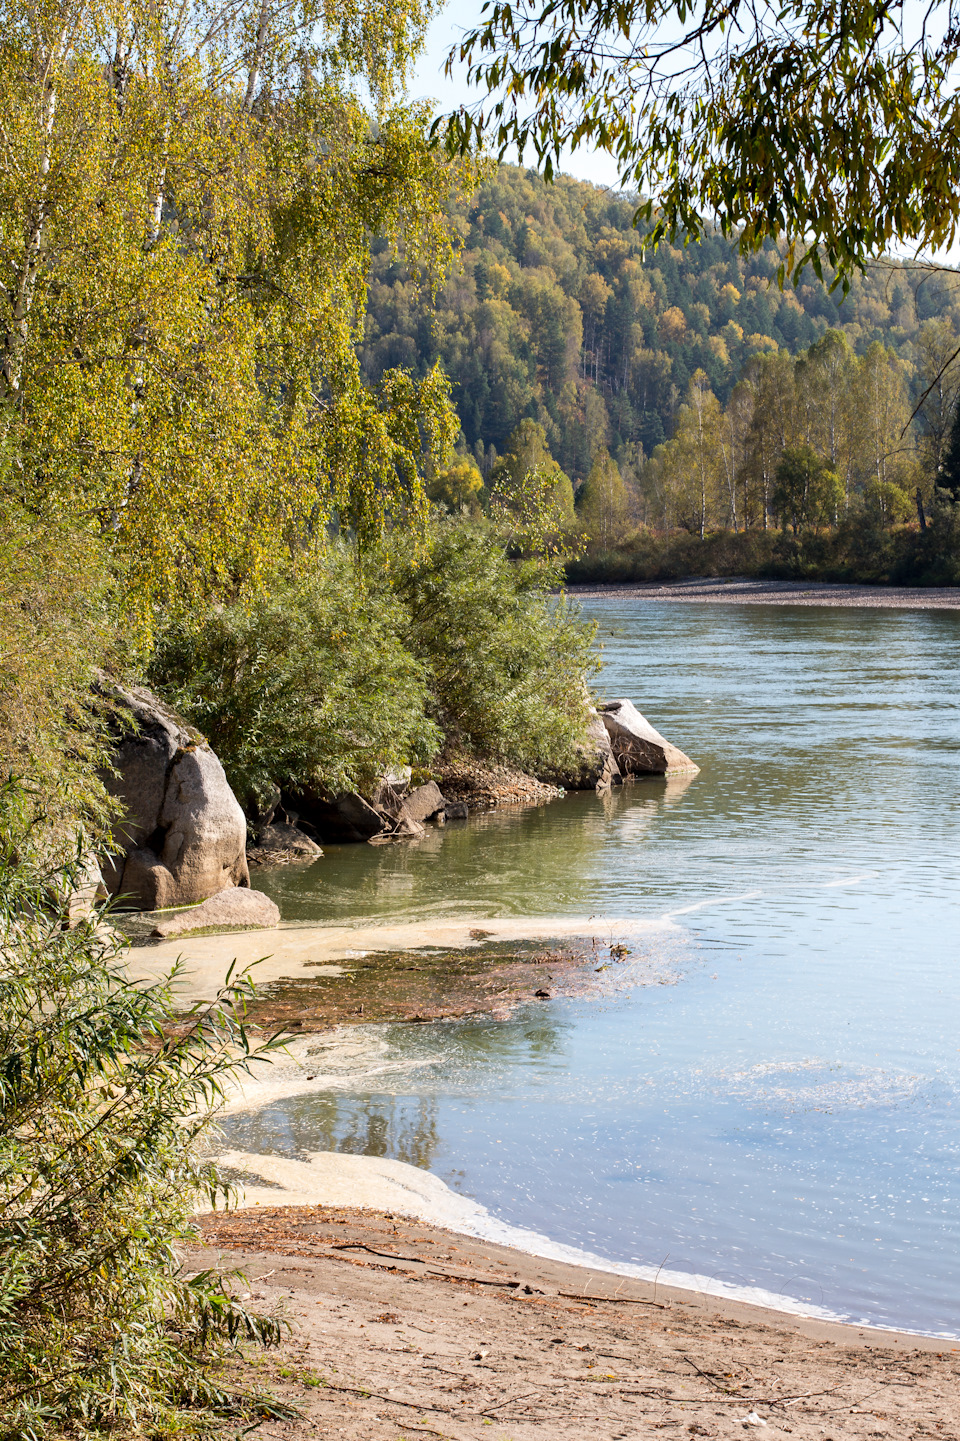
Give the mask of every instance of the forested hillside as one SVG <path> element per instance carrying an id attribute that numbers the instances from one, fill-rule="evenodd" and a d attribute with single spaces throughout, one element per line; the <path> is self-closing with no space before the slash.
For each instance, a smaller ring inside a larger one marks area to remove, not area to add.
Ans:
<path id="1" fill-rule="evenodd" d="M 752 356 L 803 352 L 831 329 L 842 329 L 855 356 L 864 356 L 875 341 L 895 351 L 906 396 L 923 390 L 919 378 L 960 327 L 960 277 L 893 265 L 876 265 L 854 283 L 845 300 L 807 273 L 798 290 L 776 286 L 777 255 L 773 247 L 745 259 L 719 236 L 679 249 L 662 244 L 653 255 L 643 256 L 630 200 L 564 176 L 549 186 L 530 171 L 503 165 L 456 214 L 464 245 L 462 260 L 431 306 L 423 300 L 396 252 L 381 242 L 372 268 L 362 365 L 372 381 L 390 367 L 405 366 L 422 375 L 439 359 L 449 375 L 467 447 L 487 476 L 521 418 L 532 418 L 543 426 L 552 455 L 576 484 L 587 476 L 597 453 L 607 446 L 627 478 L 671 434 L 695 373 L 701 370 L 714 397 L 724 407 Z"/>

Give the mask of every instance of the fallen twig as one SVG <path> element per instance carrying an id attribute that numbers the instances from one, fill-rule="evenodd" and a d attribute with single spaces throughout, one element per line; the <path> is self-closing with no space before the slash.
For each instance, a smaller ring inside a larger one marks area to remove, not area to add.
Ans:
<path id="1" fill-rule="evenodd" d="M 557 1292 L 559 1297 L 596 1303 L 613 1304 L 634 1304 L 650 1306 L 659 1309 L 666 1309 L 666 1304 L 644 1299 L 614 1296 L 612 1297 L 587 1295 L 582 1293 L 575 1293 Z"/>
<path id="2" fill-rule="evenodd" d="M 526 1399 L 539 1394 L 538 1390 L 530 1393 L 524 1393 L 518 1397 L 510 1398 L 506 1400 L 489 1407 L 484 1408 L 477 1414 L 485 1415 L 521 1400 Z"/>

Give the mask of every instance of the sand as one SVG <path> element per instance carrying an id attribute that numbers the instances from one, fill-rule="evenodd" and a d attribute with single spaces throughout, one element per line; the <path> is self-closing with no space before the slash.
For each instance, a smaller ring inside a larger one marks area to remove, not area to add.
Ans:
<path id="1" fill-rule="evenodd" d="M 820 606 L 825 607 L 960 610 L 960 587 L 920 588 L 856 585 L 819 582 L 753 580 L 740 577 L 727 578 L 697 578 L 661 583 L 587 584 L 569 586 L 569 594 L 584 599 L 626 596 L 665 602 L 701 602 L 732 604 Z"/>
<path id="2" fill-rule="evenodd" d="M 386 1020 L 428 1021 L 483 1014 L 504 1020 L 518 1004 L 561 995 L 609 994 L 632 986 L 662 982 L 666 971 L 656 954 L 682 933 L 670 915 L 655 919 L 540 917 L 439 919 L 390 925 L 336 926 L 282 924 L 276 929 L 193 936 L 129 949 L 127 963 L 132 978 L 150 980 L 169 973 L 179 960 L 183 966 L 173 985 L 176 1004 L 184 1009 L 213 1000 L 232 963 L 237 974 L 249 966 L 258 992 L 247 1013 L 251 1024 L 265 1030 L 292 1028 L 307 1033 Z"/>
<path id="3" fill-rule="evenodd" d="M 296 1408 L 295 1419 L 265 1421 L 255 1432 L 265 1438 L 349 1437 L 351 1441 L 396 1441 L 422 1435 L 465 1441 L 629 1441 L 658 1434 L 722 1438 L 791 1435 L 801 1441 L 936 1437 L 956 1441 L 960 1430 L 960 1344 L 797 1318 L 744 1304 L 529 1256 L 510 1248 L 383 1212 L 316 1206 L 261 1208 L 203 1218 L 205 1248 L 187 1253 L 188 1268 L 242 1266 L 249 1280 L 239 1288 L 251 1308 L 282 1314 L 292 1329 L 277 1353 L 250 1353 L 231 1370 L 238 1385 L 261 1384 Z"/>

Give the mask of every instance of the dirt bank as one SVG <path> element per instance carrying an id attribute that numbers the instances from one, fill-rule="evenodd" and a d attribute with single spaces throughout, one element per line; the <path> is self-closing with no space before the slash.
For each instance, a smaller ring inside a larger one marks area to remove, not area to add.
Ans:
<path id="1" fill-rule="evenodd" d="M 728 579 L 700 578 L 664 583 L 635 583 L 600 585 L 570 585 L 567 593 L 580 598 L 601 598 L 609 596 L 629 596 L 663 602 L 702 602 L 736 604 L 826 606 L 907 609 L 960 609 L 960 588 L 914 588 L 794 581 L 766 581 L 734 577 Z"/>
<path id="2" fill-rule="evenodd" d="M 393 1441 L 425 1435 L 468 1441 L 620 1441 L 656 1434 L 721 1438 L 791 1434 L 799 1441 L 934 1437 L 955 1441 L 960 1431 L 960 1344 L 818 1322 L 550 1261 L 390 1214 L 323 1207 L 282 1207 L 203 1217 L 204 1248 L 188 1254 L 188 1266 L 244 1267 L 254 1308 L 282 1310 L 293 1328 L 279 1353 L 253 1357 L 232 1369 L 241 1385 L 266 1384 L 300 1410 L 300 1420 L 265 1422 L 255 1434 L 292 1441 L 319 1436 L 346 1436 L 352 1441 Z"/>

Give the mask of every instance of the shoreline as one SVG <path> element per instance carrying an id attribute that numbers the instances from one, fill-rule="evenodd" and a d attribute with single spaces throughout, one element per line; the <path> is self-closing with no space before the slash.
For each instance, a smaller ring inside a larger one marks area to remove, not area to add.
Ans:
<path id="1" fill-rule="evenodd" d="M 632 597 L 662 602 L 888 609 L 926 610 L 960 610 L 960 587 L 934 587 L 920 588 L 823 582 L 756 580 L 744 577 L 717 578 L 713 577 L 661 582 L 573 583 L 565 588 L 567 594 L 582 599 L 600 599 L 612 596 Z"/>
<path id="2" fill-rule="evenodd" d="M 779 1294 L 766 1288 L 721 1281 L 714 1276 L 674 1271 L 665 1262 L 660 1265 L 620 1262 L 497 1218 L 482 1204 L 457 1192 L 429 1170 L 396 1160 L 347 1152 L 311 1152 L 296 1158 L 233 1149 L 217 1153 L 216 1160 L 237 1189 L 239 1211 L 253 1221 L 257 1215 L 343 1209 L 376 1219 L 388 1214 L 444 1235 L 454 1235 L 471 1247 L 492 1247 L 524 1260 L 525 1267 L 557 1268 L 591 1276 L 590 1293 L 606 1293 L 616 1280 L 616 1294 L 634 1294 L 648 1298 L 665 1289 L 707 1307 L 747 1308 L 751 1313 L 863 1334 L 909 1337 L 934 1347 L 960 1345 L 960 1335 L 900 1330 L 863 1320 L 855 1321 L 824 1306 L 786 1296 L 787 1281 Z M 238 1095 L 220 1114 L 259 1108 L 277 1097 L 280 1090 L 266 1086 L 264 1095 Z M 206 1227 L 218 1228 L 230 1221 L 207 1204 L 200 1213 Z"/>
<path id="3" fill-rule="evenodd" d="M 389 1212 L 349 1207 L 276 1205 L 201 1217 L 202 1244 L 185 1257 L 190 1269 L 242 1267 L 248 1279 L 241 1295 L 252 1307 L 286 1316 L 292 1327 L 278 1354 L 245 1358 L 235 1363 L 234 1378 L 248 1386 L 253 1378 L 298 1408 L 298 1419 L 263 1423 L 258 1434 L 292 1441 L 338 1431 L 354 1441 L 393 1441 L 424 1433 L 455 1441 L 616 1441 L 667 1429 L 678 1435 L 731 1438 L 755 1427 L 809 1441 L 930 1434 L 952 1439 L 960 1428 L 960 1346 L 946 1340 L 798 1316 L 692 1290 L 551 1260 Z"/>

